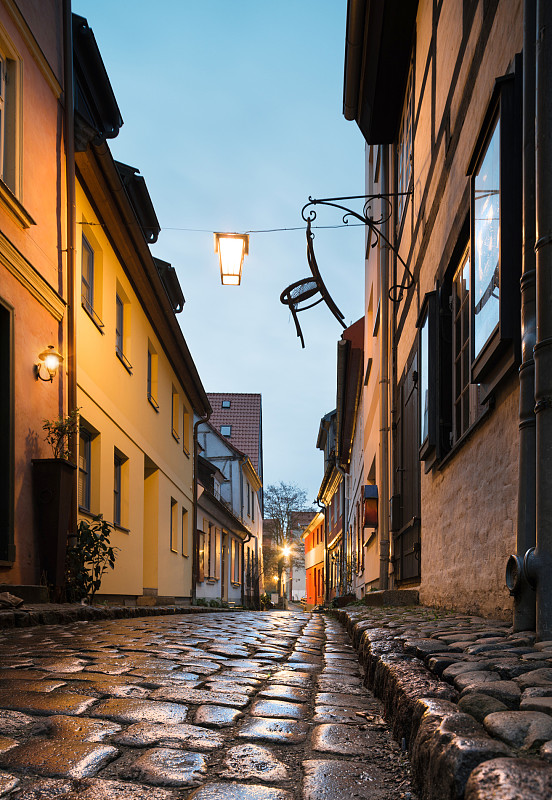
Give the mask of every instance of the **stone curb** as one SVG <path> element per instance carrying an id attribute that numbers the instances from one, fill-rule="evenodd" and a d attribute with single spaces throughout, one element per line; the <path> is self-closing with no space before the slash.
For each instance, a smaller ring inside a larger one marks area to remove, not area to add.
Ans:
<path id="1" fill-rule="evenodd" d="M 135 618 L 165 615 L 196 614 L 228 612 L 234 613 L 245 609 L 239 608 L 232 608 L 193 606 L 116 606 L 87 606 L 78 604 L 66 605 L 47 604 L 47 607 L 29 605 L 28 610 L 17 609 L 0 611 L 0 629 L 30 627 L 42 625 L 67 624 L 82 621 L 97 621 Z"/>
<path id="2" fill-rule="evenodd" d="M 491 735 L 484 725 L 458 705 L 460 694 L 456 689 L 425 666 L 422 659 L 431 657 L 431 646 L 428 639 L 408 641 L 405 636 L 394 638 L 392 629 L 383 626 L 376 618 L 368 619 L 370 611 L 360 612 L 357 607 L 333 610 L 332 614 L 347 628 L 365 671 L 365 685 L 383 702 L 386 716 L 395 736 L 409 751 L 413 780 L 422 800 L 549 800 L 552 795 L 552 765 L 539 758 L 519 757 L 514 747 Z M 503 681 L 505 689 L 510 681 Z"/>

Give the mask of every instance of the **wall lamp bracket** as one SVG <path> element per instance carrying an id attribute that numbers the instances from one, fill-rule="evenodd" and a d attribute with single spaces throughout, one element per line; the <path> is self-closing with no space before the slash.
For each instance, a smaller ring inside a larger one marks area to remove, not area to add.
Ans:
<path id="1" fill-rule="evenodd" d="M 35 379 L 47 382 L 52 382 L 56 374 L 59 367 L 64 360 L 62 355 L 56 351 L 53 345 L 50 345 L 38 355 L 38 363 L 34 365 L 34 369 Z M 46 370 L 47 375 L 45 377 L 42 373 L 43 369 Z"/>
<path id="2" fill-rule="evenodd" d="M 401 302 L 404 292 L 409 290 L 414 284 L 414 276 L 396 248 L 382 231 L 380 227 L 391 218 L 393 209 L 393 199 L 401 197 L 409 198 L 414 194 L 412 188 L 405 192 L 390 193 L 326 198 L 313 198 L 309 196 L 308 203 L 303 206 L 301 214 L 306 223 L 313 223 L 317 216 L 314 206 L 323 205 L 332 207 L 344 212 L 342 219 L 343 223 L 348 224 L 350 218 L 357 219 L 371 230 L 375 238 L 372 247 L 376 246 L 380 240 L 392 251 L 404 268 L 405 275 L 401 283 L 391 286 L 389 290 L 389 297 L 392 302 Z M 363 200 L 362 210 L 358 211 L 342 204 L 342 201 Z M 372 212 L 373 203 L 380 200 L 381 204 L 379 215 L 375 216 Z"/>

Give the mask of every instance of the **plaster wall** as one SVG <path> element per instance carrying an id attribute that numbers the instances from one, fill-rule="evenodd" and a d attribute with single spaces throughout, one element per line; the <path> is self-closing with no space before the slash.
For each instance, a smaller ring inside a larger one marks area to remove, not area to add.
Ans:
<path id="1" fill-rule="evenodd" d="M 13 461 L 7 469 L 13 470 L 13 493 L 15 561 L 0 562 L 0 581 L 12 584 L 39 584 L 41 575 L 36 552 L 40 532 L 39 521 L 34 519 L 31 458 L 52 456 L 43 439 L 42 425 L 44 418 L 55 419 L 63 412 L 65 397 L 64 374 L 62 369 L 51 384 L 35 380 L 33 370 L 38 354 L 50 344 L 64 354 L 63 320 L 65 312 L 63 271 L 65 264 L 63 253 L 65 237 L 65 199 L 64 186 L 65 166 L 61 127 L 62 113 L 59 101 L 61 74 L 61 2 L 48 0 L 49 17 L 44 29 L 30 18 L 28 28 L 12 2 L 0 2 L 0 46 L 4 54 L 17 65 L 15 74 L 9 74 L 17 96 L 13 118 L 15 130 L 17 177 L 13 190 L 17 202 L 8 201 L 10 190 L 4 188 L 0 195 L 0 302 L 11 316 L 13 335 L 10 345 L 13 358 L 13 369 L 10 378 L 14 408 L 14 419 L 0 419 L 0 425 L 7 426 L 13 436 L 14 450 Z M 36 46 L 34 35 L 40 40 L 47 36 L 52 44 L 47 53 L 52 65 Z M 19 204 L 20 212 L 12 210 Z"/>
<path id="2" fill-rule="evenodd" d="M 101 329 L 79 303 L 77 315 L 77 355 L 78 399 L 83 423 L 92 429 L 92 483 L 98 487 L 92 498 L 91 512 L 102 513 L 109 522 L 113 519 L 114 448 L 126 458 L 124 465 L 128 478 L 126 503 L 128 507 L 128 532 L 117 530 L 112 539 L 121 548 L 114 571 L 104 576 L 101 593 L 141 595 L 144 589 L 160 596 L 186 597 L 191 595 L 190 527 L 183 533 L 189 540 L 184 548 L 182 541 L 182 511 L 187 511 L 191 520 L 193 503 L 192 460 L 188 448 L 192 438 L 192 412 L 186 390 L 175 373 L 148 318 L 146 310 L 116 256 L 80 184 L 77 188 L 77 218 L 80 223 L 77 234 L 77 286 L 80 293 L 83 232 L 94 253 L 94 309 L 103 324 Z M 116 294 L 124 300 L 124 354 L 128 361 L 128 370 L 117 355 L 115 346 Z M 149 402 L 147 394 L 148 347 L 155 353 L 157 375 L 153 392 L 158 408 Z M 175 516 L 178 544 L 175 553 L 171 548 L 171 501 L 176 501 Z M 173 392 L 178 395 L 177 434 L 173 435 Z M 156 471 L 145 480 L 145 466 Z"/>

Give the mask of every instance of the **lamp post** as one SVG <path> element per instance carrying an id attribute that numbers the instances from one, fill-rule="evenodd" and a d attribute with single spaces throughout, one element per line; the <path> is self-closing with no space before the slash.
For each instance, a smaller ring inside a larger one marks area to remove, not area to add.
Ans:
<path id="1" fill-rule="evenodd" d="M 244 256 L 248 255 L 249 243 L 249 234 L 223 233 L 214 233 L 215 252 L 219 254 L 221 281 L 222 285 L 240 285 L 242 268 Z"/>

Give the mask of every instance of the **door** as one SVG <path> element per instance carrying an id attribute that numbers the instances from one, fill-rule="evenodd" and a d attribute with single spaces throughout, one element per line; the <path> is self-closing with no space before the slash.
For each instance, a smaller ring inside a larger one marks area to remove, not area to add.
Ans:
<path id="1" fill-rule="evenodd" d="M 410 357 L 398 387 L 398 401 L 399 415 L 397 421 L 395 449 L 395 461 L 397 472 L 398 497 L 394 498 L 395 514 L 393 525 L 395 578 L 398 583 L 419 580 L 421 575 L 420 550 L 420 485 L 418 387 L 418 352 L 416 347 Z"/>

